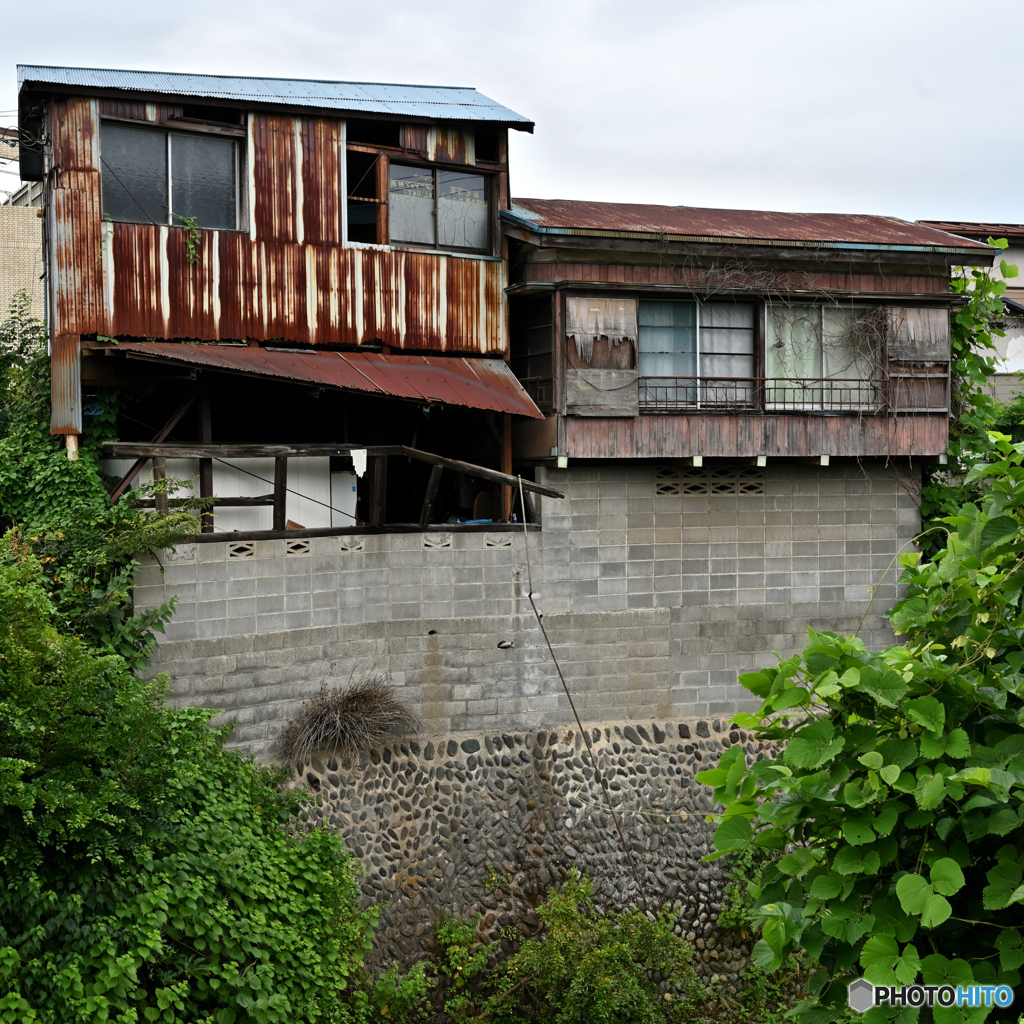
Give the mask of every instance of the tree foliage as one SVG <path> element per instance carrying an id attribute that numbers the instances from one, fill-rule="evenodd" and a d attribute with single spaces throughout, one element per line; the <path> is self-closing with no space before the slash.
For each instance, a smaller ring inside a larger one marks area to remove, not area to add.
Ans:
<path id="1" fill-rule="evenodd" d="M 992 433 L 993 462 L 978 463 L 964 483 L 983 483 L 986 497 L 942 519 L 946 544 L 927 562 L 916 553 L 902 556 L 907 593 L 889 615 L 904 644 L 870 653 L 858 638 L 815 632 L 802 654 L 740 679 L 762 702 L 757 713 L 739 715 L 736 722 L 779 744 L 779 757 L 747 765 L 740 745 L 726 751 L 717 767 L 698 775 L 724 807 L 715 836 L 717 855 L 759 847 L 778 852 L 750 889 L 761 937 L 754 949 L 755 964 L 774 970 L 795 947 L 804 948 L 821 963 L 803 1019 L 824 1022 L 845 999 L 845 982 L 861 974 L 877 984 L 1003 983 L 1018 986 L 1024 955 L 1021 927 L 1024 898 L 1024 526 L 1024 446 Z M 984 1019 L 988 1010 L 935 1009 L 935 1024 Z M 906 1010 L 902 1019 L 917 1020 L 917 1010 Z"/>

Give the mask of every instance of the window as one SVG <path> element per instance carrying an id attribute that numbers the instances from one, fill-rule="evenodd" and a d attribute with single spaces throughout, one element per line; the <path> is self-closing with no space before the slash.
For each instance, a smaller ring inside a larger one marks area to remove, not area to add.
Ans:
<path id="1" fill-rule="evenodd" d="M 773 305 L 768 308 L 766 356 L 766 402 L 770 408 L 861 408 L 876 405 L 882 392 L 871 383 L 879 349 L 877 333 L 870 309 L 797 304 L 793 305 Z"/>
<path id="2" fill-rule="evenodd" d="M 750 303 L 640 300 L 638 315 L 638 365 L 641 378 L 641 402 L 646 408 L 691 406 L 708 408 L 750 405 L 755 399 L 754 362 L 754 306 Z"/>
<path id="3" fill-rule="evenodd" d="M 217 229 L 236 229 L 239 221 L 238 146 L 235 140 L 214 135 L 189 135 L 103 123 L 101 127 L 101 174 L 103 215 L 113 220 L 157 224 L 181 223 L 184 218 L 194 218 L 198 227 Z"/>
<path id="4" fill-rule="evenodd" d="M 486 250 L 489 246 L 489 209 L 487 179 L 482 175 L 467 172 L 424 168 L 391 164 L 390 171 L 389 199 L 390 235 L 391 241 L 453 249 Z"/>
<path id="5" fill-rule="evenodd" d="M 379 236 L 379 214 L 382 207 L 381 198 L 378 194 L 378 163 L 386 158 L 360 151 L 349 150 L 346 157 L 347 195 L 347 238 L 351 242 L 374 243 L 384 241 Z"/>

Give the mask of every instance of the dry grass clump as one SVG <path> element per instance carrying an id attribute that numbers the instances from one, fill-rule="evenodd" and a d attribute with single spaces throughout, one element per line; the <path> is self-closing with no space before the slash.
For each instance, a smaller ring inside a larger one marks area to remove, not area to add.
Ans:
<path id="1" fill-rule="evenodd" d="M 395 687 L 390 684 L 386 675 L 370 675 L 346 688 L 327 688 L 324 683 L 318 693 L 307 703 L 281 734 L 281 746 L 286 759 L 293 763 L 307 763 L 314 752 L 321 751 L 336 753 L 353 752 L 373 745 L 393 733 L 415 727 L 419 720 L 399 698 Z"/>

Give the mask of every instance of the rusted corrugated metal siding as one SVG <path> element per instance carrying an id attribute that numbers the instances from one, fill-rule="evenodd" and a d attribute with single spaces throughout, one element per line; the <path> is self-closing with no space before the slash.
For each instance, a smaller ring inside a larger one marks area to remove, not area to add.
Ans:
<path id="1" fill-rule="evenodd" d="M 358 344 L 377 339 L 395 348 L 474 353 L 506 352 L 503 262 L 410 251 L 342 247 L 341 163 L 344 159 L 340 119 L 260 115 L 254 119 L 255 241 L 247 231 L 200 231 L 191 263 L 184 229 L 174 226 L 115 223 L 108 242 L 102 220 L 98 149 L 98 107 L 93 100 L 69 100 L 55 106 L 54 131 L 58 171 L 54 193 L 54 241 L 55 333 L 205 340 L 244 339 L 318 344 Z"/>
<path id="2" fill-rule="evenodd" d="M 82 416 L 80 374 L 80 337 L 63 335 L 51 339 L 51 434 L 80 434 L 82 430 Z"/>
<path id="3" fill-rule="evenodd" d="M 322 245 L 342 245 L 342 216 L 344 198 L 341 193 L 342 172 L 345 155 L 342 121 L 322 118 L 302 118 L 302 140 L 303 156 L 302 167 L 304 239 L 307 243 Z"/>
<path id="4" fill-rule="evenodd" d="M 98 101 L 81 98 L 71 98 L 53 102 L 53 119 L 52 230 L 52 253 L 54 284 L 54 334 L 87 334 L 101 329 L 105 321 L 102 268 L 102 232 L 100 198 Z"/>
<path id="5" fill-rule="evenodd" d="M 946 451 L 948 440 L 948 420 L 942 415 L 863 416 L 739 415 L 646 415 L 632 419 L 564 418 L 566 454 L 571 458 L 679 458 L 696 456 L 711 457 L 815 457 L 825 454 L 832 456 L 934 456 Z"/>

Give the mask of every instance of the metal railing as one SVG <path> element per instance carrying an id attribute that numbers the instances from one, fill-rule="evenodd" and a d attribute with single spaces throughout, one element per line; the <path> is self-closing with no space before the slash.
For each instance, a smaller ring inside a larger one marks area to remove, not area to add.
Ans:
<path id="1" fill-rule="evenodd" d="M 676 411 L 688 409 L 719 410 L 820 411 L 878 412 L 886 407 L 884 381 L 874 380 L 830 378 L 733 378 L 691 376 L 687 377 L 640 377 L 639 382 L 639 407 L 642 412 Z"/>

